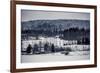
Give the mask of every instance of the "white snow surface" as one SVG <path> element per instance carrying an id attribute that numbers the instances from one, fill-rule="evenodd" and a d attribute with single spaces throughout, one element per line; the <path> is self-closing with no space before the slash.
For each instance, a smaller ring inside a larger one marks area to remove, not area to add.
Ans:
<path id="1" fill-rule="evenodd" d="M 69 61 L 82 60 L 86 60 L 90 59 L 90 52 L 88 51 L 79 51 L 75 52 L 71 52 L 67 55 L 61 54 L 60 52 L 56 53 L 45 54 L 33 55 L 21 55 L 21 63 L 31 63 L 34 62 L 32 63 L 37 62 L 52 62 L 57 61 L 55 62 L 65 61 Z"/>

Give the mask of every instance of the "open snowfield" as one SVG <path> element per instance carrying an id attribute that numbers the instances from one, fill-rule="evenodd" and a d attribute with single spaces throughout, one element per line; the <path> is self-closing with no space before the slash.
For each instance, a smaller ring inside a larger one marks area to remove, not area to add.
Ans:
<path id="1" fill-rule="evenodd" d="M 61 52 L 55 53 L 46 54 L 32 55 L 21 55 L 21 63 L 26 63 L 39 62 L 47 62 L 60 61 L 67 61 L 80 60 L 86 60 L 90 59 L 90 52 L 88 51 L 78 51 L 74 52 L 70 52 L 68 55 L 61 54 Z"/>

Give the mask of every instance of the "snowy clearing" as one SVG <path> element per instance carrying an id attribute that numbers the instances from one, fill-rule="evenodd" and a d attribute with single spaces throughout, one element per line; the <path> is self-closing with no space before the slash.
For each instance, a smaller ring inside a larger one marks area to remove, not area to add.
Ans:
<path id="1" fill-rule="evenodd" d="M 62 52 L 54 53 L 46 54 L 32 55 L 21 55 L 21 63 L 25 63 L 38 62 L 48 62 L 59 61 L 57 62 L 62 61 L 69 61 L 82 60 L 86 60 L 90 59 L 90 52 L 88 51 L 78 51 L 76 52 L 71 52 L 67 55 L 63 54 L 60 53 Z"/>

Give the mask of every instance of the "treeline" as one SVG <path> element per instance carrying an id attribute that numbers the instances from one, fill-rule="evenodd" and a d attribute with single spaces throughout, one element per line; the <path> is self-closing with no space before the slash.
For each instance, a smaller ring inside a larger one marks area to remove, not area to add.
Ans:
<path id="1" fill-rule="evenodd" d="M 23 30 L 21 31 L 22 35 L 24 34 L 33 35 L 33 36 L 37 35 L 40 36 L 38 35 L 47 36 L 54 36 L 62 34 L 62 35 L 66 35 L 68 33 L 75 34 L 76 35 L 78 33 L 88 33 L 91 31 L 88 29 L 80 28 L 82 29 L 76 28 L 71 28 L 63 30 L 58 29 L 60 30 L 57 29 L 57 28 L 50 30 L 46 29 L 48 30 L 44 29 L 40 29 L 30 30 Z M 76 33 L 74 32 L 78 32 Z"/>
<path id="2" fill-rule="evenodd" d="M 63 31 L 63 39 L 68 40 L 77 40 L 79 45 L 80 43 L 84 44 L 89 44 L 90 38 L 90 30 L 88 29 L 81 28 L 83 29 L 75 28 L 69 28 L 71 29 L 67 29 Z"/>
<path id="3" fill-rule="evenodd" d="M 53 45 L 55 44 L 51 44 L 51 45 L 47 43 L 45 43 L 42 47 L 41 44 L 35 44 L 33 45 L 29 44 L 28 47 L 27 47 L 25 52 L 28 54 L 32 53 L 33 54 L 40 54 L 53 53 L 61 51 L 65 51 L 64 50 L 63 48 L 57 48 Z M 32 48 L 32 46 L 33 46 L 33 47 Z M 23 51 L 22 50 L 22 52 L 23 52 Z"/>

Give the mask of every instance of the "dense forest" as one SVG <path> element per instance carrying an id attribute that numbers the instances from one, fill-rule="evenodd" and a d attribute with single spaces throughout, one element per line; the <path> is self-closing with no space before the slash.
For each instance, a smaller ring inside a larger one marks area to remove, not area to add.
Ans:
<path id="1" fill-rule="evenodd" d="M 21 33 L 22 39 L 23 39 L 30 36 L 39 37 L 37 36 L 53 37 L 59 35 L 59 38 L 66 40 L 84 40 L 84 39 L 88 40 L 89 43 L 90 37 L 90 24 L 89 20 L 34 20 L 30 21 L 22 22 L 21 27 Z"/>

